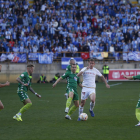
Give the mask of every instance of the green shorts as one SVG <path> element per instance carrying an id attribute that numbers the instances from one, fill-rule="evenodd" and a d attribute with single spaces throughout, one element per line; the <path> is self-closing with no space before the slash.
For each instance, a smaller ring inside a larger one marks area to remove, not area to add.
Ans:
<path id="1" fill-rule="evenodd" d="M 140 99 L 139 99 L 137 104 L 136 107 L 136 108 L 140 108 Z"/>
<path id="2" fill-rule="evenodd" d="M 27 99 L 29 98 L 26 92 L 22 91 L 19 91 L 17 92 L 19 97 L 22 102 Z"/>
<path id="3" fill-rule="evenodd" d="M 73 101 L 78 100 L 79 100 L 79 97 L 76 89 L 72 88 L 68 87 L 70 88 L 67 88 L 66 93 L 70 94 L 68 93 L 73 92 L 74 93 L 73 100 Z"/>

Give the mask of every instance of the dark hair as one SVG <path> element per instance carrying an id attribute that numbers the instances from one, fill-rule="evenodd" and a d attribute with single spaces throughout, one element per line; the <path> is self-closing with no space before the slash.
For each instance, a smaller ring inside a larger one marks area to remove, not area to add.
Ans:
<path id="1" fill-rule="evenodd" d="M 95 61 L 93 58 L 88 60 L 90 61 L 88 62 L 92 61 L 96 62 Z"/>
<path id="2" fill-rule="evenodd" d="M 72 66 L 76 66 L 76 64 L 72 64 Z"/>
<path id="3" fill-rule="evenodd" d="M 27 67 L 34 67 L 34 65 L 30 64 L 28 64 Z"/>

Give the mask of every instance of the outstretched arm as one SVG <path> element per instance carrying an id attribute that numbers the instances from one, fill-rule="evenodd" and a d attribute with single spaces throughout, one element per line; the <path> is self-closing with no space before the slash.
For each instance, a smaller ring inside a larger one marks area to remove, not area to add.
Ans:
<path id="1" fill-rule="evenodd" d="M 0 88 L 3 87 L 11 85 L 9 84 L 11 83 L 7 81 L 5 84 L 0 84 Z"/>
<path id="2" fill-rule="evenodd" d="M 104 81 L 107 88 L 110 88 L 110 85 L 107 84 L 106 80 L 103 75 L 101 77 L 103 81 Z"/>
<path id="3" fill-rule="evenodd" d="M 83 73 L 81 70 L 77 75 L 78 77 L 82 75 Z"/>
<path id="4" fill-rule="evenodd" d="M 123 77 L 129 80 L 133 80 L 133 76 L 129 76 L 123 75 Z"/>
<path id="5" fill-rule="evenodd" d="M 58 79 L 57 80 L 53 85 L 54 88 L 61 79 L 62 81 L 62 77 L 61 77 Z"/>
<path id="6" fill-rule="evenodd" d="M 30 85 L 29 90 L 33 93 L 39 98 L 41 98 L 41 95 L 37 94 Z"/>
<path id="7" fill-rule="evenodd" d="M 88 68 L 89 67 L 84 67 L 77 75 L 78 77 L 82 75 Z"/>

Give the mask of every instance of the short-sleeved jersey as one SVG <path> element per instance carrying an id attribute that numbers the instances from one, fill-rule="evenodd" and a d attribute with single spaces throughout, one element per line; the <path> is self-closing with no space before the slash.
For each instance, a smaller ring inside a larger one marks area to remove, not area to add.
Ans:
<path id="1" fill-rule="evenodd" d="M 83 86 L 93 88 L 91 87 L 96 88 L 95 79 L 96 79 L 96 75 L 100 76 L 101 78 L 102 75 L 97 69 L 93 67 L 93 69 L 86 69 L 88 70 L 84 71 L 83 76 L 83 83 L 82 84 Z M 86 67 L 82 68 L 85 69 L 85 68 Z"/>
<path id="2" fill-rule="evenodd" d="M 66 69 L 66 73 L 67 71 L 71 72 L 71 65 L 68 65 Z"/>
<path id="3" fill-rule="evenodd" d="M 72 87 L 73 88 L 77 88 L 77 84 L 81 83 L 80 82 L 79 78 L 76 73 L 75 75 L 74 73 L 70 71 L 71 72 L 68 71 L 60 77 L 62 77 L 62 79 L 67 79 L 67 88 Z"/>
<path id="4" fill-rule="evenodd" d="M 139 79 L 140 81 L 140 75 L 135 75 L 137 76 L 133 76 L 133 78 L 134 80 Z"/>
<path id="5" fill-rule="evenodd" d="M 31 86 L 31 83 L 30 78 L 27 72 L 23 72 L 25 73 L 22 73 L 19 77 L 24 84 L 28 84 L 29 86 L 25 86 L 20 83 L 18 83 L 18 91 L 23 91 L 27 92 L 28 91 L 28 87 Z"/>

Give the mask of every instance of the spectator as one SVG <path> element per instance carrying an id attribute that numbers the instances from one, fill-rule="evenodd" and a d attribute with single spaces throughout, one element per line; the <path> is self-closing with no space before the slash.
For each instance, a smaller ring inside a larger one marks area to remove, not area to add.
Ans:
<path id="1" fill-rule="evenodd" d="M 33 49 L 32 47 L 33 53 L 37 53 L 38 49 L 36 45 L 33 45 Z"/>
<path id="2" fill-rule="evenodd" d="M 76 48 L 74 44 L 73 46 L 72 51 L 72 57 L 78 57 L 78 52 L 77 54 L 78 51 L 77 46 Z"/>
<path id="3" fill-rule="evenodd" d="M 46 79 L 46 75 L 45 77 L 42 73 L 40 77 L 40 79 L 36 82 L 39 83 L 48 83 L 48 81 Z"/>
<path id="4" fill-rule="evenodd" d="M 90 50 L 89 46 L 88 45 L 87 43 L 83 48 L 83 52 L 89 52 Z"/>
<path id="5" fill-rule="evenodd" d="M 13 48 L 13 50 L 14 54 L 18 54 L 19 52 L 19 48 L 16 44 Z"/>
<path id="6" fill-rule="evenodd" d="M 110 51 L 110 46 L 112 47 L 116 44 L 114 49 L 115 53 L 118 49 L 122 52 L 127 50 L 123 50 L 128 44 L 128 51 L 132 47 L 134 51 L 140 48 L 139 34 L 140 34 L 139 28 L 140 14 L 137 6 L 131 8 L 130 4 L 124 4 L 123 1 L 114 0 L 102 2 L 96 1 L 86 1 L 86 5 L 83 1 L 69 1 L 64 2 L 60 0 L 60 2 L 56 1 L 55 2 L 51 1 L 45 2 L 47 1 L 38 0 L 34 1 L 33 5 L 30 7 L 28 1 L 6 1 L 5 3 L 1 3 L 0 8 L 1 8 L 0 21 L 0 37 L 3 41 L 5 36 L 6 40 L 3 44 L 3 48 L 8 52 L 13 48 L 7 49 L 11 46 L 8 46 L 9 42 L 13 47 L 17 43 L 17 45 L 29 46 L 29 52 L 37 51 L 34 49 L 34 44 L 36 44 L 38 51 L 43 52 L 43 46 L 45 45 L 50 52 L 55 50 L 50 48 L 55 44 L 57 49 L 58 47 L 62 53 L 62 48 L 70 52 L 68 56 L 72 55 L 73 48 L 77 48 L 78 52 L 85 51 L 89 52 L 90 51 L 95 52 Z M 86 42 L 90 39 L 91 41 Z M 41 10 L 40 14 L 38 12 Z M 13 40 L 11 43 L 11 38 Z M 15 44 L 12 44 L 13 41 Z M 66 48 L 62 47 L 66 46 Z"/>

